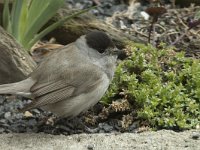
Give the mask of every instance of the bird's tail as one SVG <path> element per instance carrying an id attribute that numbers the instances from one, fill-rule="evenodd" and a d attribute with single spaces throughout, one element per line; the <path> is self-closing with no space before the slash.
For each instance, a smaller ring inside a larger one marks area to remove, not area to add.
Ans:
<path id="1" fill-rule="evenodd" d="M 35 82 L 30 78 L 28 78 L 19 82 L 8 84 L 6 84 L 0 85 L 0 94 L 13 94 L 26 96 L 27 94 L 27 96 L 30 95 L 30 89 Z"/>

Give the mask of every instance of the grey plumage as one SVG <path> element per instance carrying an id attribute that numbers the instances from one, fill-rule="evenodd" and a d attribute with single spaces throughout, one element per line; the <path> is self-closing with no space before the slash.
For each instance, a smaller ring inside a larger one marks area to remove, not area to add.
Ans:
<path id="1" fill-rule="evenodd" d="M 91 33 L 85 36 L 81 36 L 77 41 L 51 53 L 50 55 L 43 60 L 36 70 L 31 73 L 29 78 L 20 82 L 9 84 L 4 85 L 0 85 L 0 94 L 6 93 L 13 94 L 19 94 L 25 96 L 29 96 L 33 99 L 32 103 L 24 109 L 31 109 L 36 107 L 40 107 L 46 110 L 51 111 L 61 117 L 75 116 L 84 111 L 99 101 L 106 91 L 113 77 L 115 68 L 115 63 L 117 58 L 117 54 L 113 51 L 115 48 L 111 40 L 106 34 L 102 32 L 96 31 L 96 33 L 92 32 L 93 42 L 98 42 L 98 46 L 104 43 L 103 49 L 95 49 L 94 45 L 92 46 L 87 43 L 88 39 L 90 39 Z M 102 37 L 106 36 L 106 41 L 102 41 L 102 38 Z M 94 35 L 96 34 L 97 38 L 95 41 Z M 101 37 L 100 41 L 98 40 L 98 36 Z"/>

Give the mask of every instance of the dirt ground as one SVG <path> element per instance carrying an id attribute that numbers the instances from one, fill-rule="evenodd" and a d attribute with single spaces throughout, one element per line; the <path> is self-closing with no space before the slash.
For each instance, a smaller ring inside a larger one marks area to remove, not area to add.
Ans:
<path id="1" fill-rule="evenodd" d="M 28 133 L 22 134 L 11 133 L 13 134 L 0 134 L 0 149 L 3 150 L 30 150 L 28 149 L 35 150 L 123 150 L 134 150 L 132 149 L 141 150 L 200 150 L 200 130 L 192 130 L 181 132 L 177 132 L 166 130 L 162 130 L 155 132 L 131 133 L 99 134 L 77 134 L 68 136 L 60 135 L 38 134 Z"/>

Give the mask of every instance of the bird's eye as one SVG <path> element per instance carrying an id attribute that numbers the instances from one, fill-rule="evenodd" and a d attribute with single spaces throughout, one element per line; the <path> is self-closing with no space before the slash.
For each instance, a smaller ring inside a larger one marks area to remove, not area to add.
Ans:
<path id="1" fill-rule="evenodd" d="M 104 53 L 105 51 L 105 49 L 98 49 L 96 50 L 100 53 Z"/>

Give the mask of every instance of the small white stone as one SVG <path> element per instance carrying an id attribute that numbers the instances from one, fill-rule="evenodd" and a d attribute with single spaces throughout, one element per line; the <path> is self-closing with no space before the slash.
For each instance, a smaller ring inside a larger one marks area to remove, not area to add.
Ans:
<path id="1" fill-rule="evenodd" d="M 145 20 L 149 20 L 150 15 L 144 11 L 143 11 L 140 13 Z"/>

